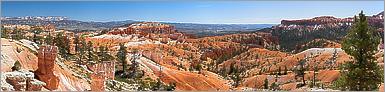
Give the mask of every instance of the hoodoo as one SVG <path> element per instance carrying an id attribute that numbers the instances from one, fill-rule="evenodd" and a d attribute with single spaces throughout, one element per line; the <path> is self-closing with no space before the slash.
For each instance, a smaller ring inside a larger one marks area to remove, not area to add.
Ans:
<path id="1" fill-rule="evenodd" d="M 55 59 L 57 55 L 57 47 L 55 46 L 40 46 L 40 47 L 38 51 L 38 68 L 35 72 L 37 79 L 38 79 L 46 83 L 45 88 L 49 89 L 50 90 L 54 90 L 58 88 L 59 82 L 59 78 L 55 75 L 54 75 L 53 71 L 55 63 Z"/>

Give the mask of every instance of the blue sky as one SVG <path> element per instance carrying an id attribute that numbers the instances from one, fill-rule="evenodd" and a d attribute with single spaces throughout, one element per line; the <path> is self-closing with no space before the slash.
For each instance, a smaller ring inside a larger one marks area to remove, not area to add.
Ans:
<path id="1" fill-rule="evenodd" d="M 207 23 L 212 24 L 216 23 L 233 24 L 279 24 L 282 19 L 297 19 L 310 18 L 318 16 L 323 16 L 350 17 L 356 14 L 361 10 L 368 15 L 376 14 L 384 10 L 384 1 L 231 1 L 181 1 L 102 1 L 40 1 L 36 2 L 22 1 L 3 1 L 1 7 L 1 12 L 2 16 L 66 16 L 72 19 L 87 21 L 114 21 L 133 20 L 152 21 L 175 22 L 202 23 Z"/>

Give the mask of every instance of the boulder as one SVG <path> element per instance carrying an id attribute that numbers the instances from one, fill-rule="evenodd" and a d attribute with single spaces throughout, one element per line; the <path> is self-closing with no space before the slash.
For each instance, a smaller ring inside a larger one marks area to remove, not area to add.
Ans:
<path id="1" fill-rule="evenodd" d="M 40 81 L 36 79 L 34 79 L 34 74 L 32 72 L 24 71 L 14 71 L 12 72 L 6 72 L 2 74 L 5 75 L 1 78 L 4 78 L 6 82 L 5 86 L 2 85 L 2 90 L 5 91 L 9 91 L 13 90 L 18 91 L 41 91 L 42 87 L 47 84 L 44 84 L 46 83 Z M 11 85 L 11 86 L 5 87 L 7 84 Z M 12 86 L 12 88 L 8 88 L 11 87 Z"/>

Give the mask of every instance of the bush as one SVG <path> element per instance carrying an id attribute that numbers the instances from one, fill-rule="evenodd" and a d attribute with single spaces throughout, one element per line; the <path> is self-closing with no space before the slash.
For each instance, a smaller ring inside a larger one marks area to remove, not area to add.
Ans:
<path id="1" fill-rule="evenodd" d="M 21 69 L 21 65 L 19 61 L 17 61 L 13 64 L 15 65 L 11 68 L 12 70 L 13 71 L 19 71 Z"/>

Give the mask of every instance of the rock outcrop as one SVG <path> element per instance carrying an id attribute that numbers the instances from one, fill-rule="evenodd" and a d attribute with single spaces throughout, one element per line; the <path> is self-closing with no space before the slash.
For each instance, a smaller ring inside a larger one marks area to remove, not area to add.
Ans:
<path id="1" fill-rule="evenodd" d="M 91 77 L 91 84 L 90 88 L 91 86 L 91 91 L 104 91 L 105 89 L 105 79 L 104 72 L 94 72 L 96 73 L 92 73 L 90 77 Z"/>
<path id="2" fill-rule="evenodd" d="M 273 27 L 276 29 L 284 30 L 297 28 L 301 28 L 316 29 L 327 27 L 334 27 L 344 25 L 352 25 L 353 22 L 354 24 L 354 19 L 353 17 L 345 18 L 336 18 L 332 16 L 319 16 L 321 17 L 317 17 L 310 19 L 292 20 L 282 20 L 280 25 Z M 379 14 L 371 16 L 367 16 L 368 22 L 371 26 L 383 28 L 383 12 L 379 13 Z"/>
<path id="3" fill-rule="evenodd" d="M 159 34 L 165 33 L 170 34 L 175 32 L 175 30 L 174 26 L 168 25 L 169 24 L 164 24 L 156 22 L 141 22 L 137 23 L 129 24 L 128 27 L 115 28 L 114 31 L 107 32 L 109 33 L 107 34 L 112 34 L 116 35 L 121 34 L 128 34 L 126 35 L 133 34 L 140 34 L 145 35 L 151 33 L 161 33 Z"/>
<path id="4" fill-rule="evenodd" d="M 115 61 L 104 61 L 102 62 L 97 64 L 91 65 L 87 65 L 89 69 L 95 73 L 99 73 L 103 76 L 108 79 L 110 79 L 114 80 L 115 68 Z"/>
<path id="5" fill-rule="evenodd" d="M 55 60 L 57 55 L 57 47 L 55 46 L 40 46 L 39 50 L 38 51 L 38 68 L 35 72 L 35 75 L 36 73 L 38 79 L 48 84 L 44 86 L 46 87 L 46 88 L 50 90 L 54 90 L 58 88 L 60 79 L 53 73 L 55 64 Z"/>
<path id="6" fill-rule="evenodd" d="M 36 91 L 41 91 L 43 86 L 47 85 L 46 84 L 46 83 L 40 81 L 34 78 L 34 74 L 32 72 L 24 71 L 14 71 L 12 72 L 6 72 L 2 74 L 7 84 L 2 84 L 2 91 Z M 9 88 L 10 86 L 7 87 L 3 86 L 8 84 L 12 86 L 12 88 Z"/>

